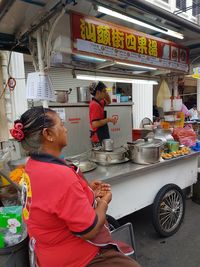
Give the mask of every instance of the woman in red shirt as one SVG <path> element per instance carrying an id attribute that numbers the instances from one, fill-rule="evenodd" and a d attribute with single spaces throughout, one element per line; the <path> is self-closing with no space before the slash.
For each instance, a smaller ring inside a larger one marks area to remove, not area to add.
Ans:
<path id="1" fill-rule="evenodd" d="M 23 214 L 24 220 L 27 226 L 32 251 L 35 251 L 39 267 L 80 267 L 91 266 L 100 267 L 107 263 L 110 266 L 123 267 L 139 267 L 137 263 L 116 250 L 117 246 L 116 242 L 112 241 L 109 231 L 105 226 L 107 208 L 112 196 L 109 185 L 98 182 L 88 183 L 76 167 L 67 165 L 65 161 L 60 158 L 61 151 L 67 144 L 67 131 L 63 123 L 55 111 L 41 107 L 34 107 L 24 113 L 19 120 L 15 121 L 14 128 L 10 131 L 12 135 L 16 140 L 20 141 L 24 149 L 29 153 L 30 157 L 26 164 L 21 183 L 22 184 Z M 129 255 L 131 251 L 129 248 Z"/>
<path id="2" fill-rule="evenodd" d="M 107 118 L 106 113 L 104 110 L 105 105 L 111 104 L 111 100 L 109 95 L 107 92 L 105 84 L 103 82 L 99 82 L 97 83 L 92 83 L 90 86 L 90 93 L 94 96 L 89 106 L 89 114 L 91 133 L 91 141 L 94 147 L 95 146 L 101 145 L 102 140 L 111 138 L 110 137 L 108 123 L 112 122 L 110 123 L 116 124 L 117 120 L 116 118 Z"/>

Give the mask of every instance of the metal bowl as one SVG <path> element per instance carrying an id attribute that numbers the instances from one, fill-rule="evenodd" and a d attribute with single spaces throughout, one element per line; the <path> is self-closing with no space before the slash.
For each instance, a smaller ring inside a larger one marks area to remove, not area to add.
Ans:
<path id="1" fill-rule="evenodd" d="M 130 159 L 127 158 L 127 151 L 125 148 L 121 147 L 119 148 L 113 149 L 115 150 L 111 152 L 105 151 L 100 151 L 93 150 L 91 153 L 91 160 L 102 165 L 106 165 L 115 164 L 126 162 Z"/>
<path id="2" fill-rule="evenodd" d="M 94 170 L 97 166 L 98 165 L 94 162 L 88 160 L 82 161 L 77 161 L 79 160 L 75 161 L 74 160 L 73 164 L 80 168 L 81 172 L 83 173 L 88 172 Z"/>

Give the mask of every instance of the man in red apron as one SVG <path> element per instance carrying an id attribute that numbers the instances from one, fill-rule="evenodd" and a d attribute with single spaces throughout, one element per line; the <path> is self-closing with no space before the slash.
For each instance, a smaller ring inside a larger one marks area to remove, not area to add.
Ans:
<path id="1" fill-rule="evenodd" d="M 100 82 L 96 83 L 92 83 L 90 86 L 90 93 L 94 96 L 89 106 L 89 115 L 91 132 L 91 136 L 90 136 L 92 144 L 95 147 L 101 145 L 102 140 L 110 138 L 108 124 L 110 122 L 114 124 L 116 124 L 117 120 L 116 118 L 110 118 L 106 116 L 106 111 L 104 111 L 104 106 L 110 104 L 111 100 L 109 94 L 107 93 L 106 86 L 103 82 Z"/>

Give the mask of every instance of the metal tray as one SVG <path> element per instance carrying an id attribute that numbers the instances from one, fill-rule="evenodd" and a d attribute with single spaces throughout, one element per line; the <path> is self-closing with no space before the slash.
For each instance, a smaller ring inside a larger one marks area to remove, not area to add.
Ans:
<path id="1" fill-rule="evenodd" d="M 91 171 L 95 169 L 96 167 L 97 169 L 97 164 L 94 162 L 87 160 L 83 161 L 79 161 L 81 162 L 77 161 L 73 163 L 73 164 L 80 168 L 81 172 L 83 173 Z"/>

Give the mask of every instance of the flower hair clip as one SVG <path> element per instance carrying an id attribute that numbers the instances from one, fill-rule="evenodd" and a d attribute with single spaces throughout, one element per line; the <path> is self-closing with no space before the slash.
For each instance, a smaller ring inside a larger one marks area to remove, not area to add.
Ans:
<path id="1" fill-rule="evenodd" d="M 10 132 L 12 136 L 13 137 L 18 141 L 22 141 L 24 139 L 23 124 L 20 122 L 15 122 L 14 124 L 14 128 L 10 130 Z"/>

